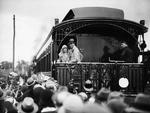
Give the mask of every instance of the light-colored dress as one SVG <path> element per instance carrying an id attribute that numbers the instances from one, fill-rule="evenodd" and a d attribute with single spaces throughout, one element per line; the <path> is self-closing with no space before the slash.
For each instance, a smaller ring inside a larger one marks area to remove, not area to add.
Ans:
<path id="1" fill-rule="evenodd" d="M 74 63 L 81 62 L 81 61 L 83 57 L 83 56 L 80 52 L 78 48 L 74 45 L 74 46 L 71 50 L 70 48 L 68 52 L 69 56 L 69 61 L 70 63 Z"/>
<path id="2" fill-rule="evenodd" d="M 65 53 L 61 52 L 60 51 L 59 56 L 58 62 L 69 62 L 69 57 L 68 53 Z"/>

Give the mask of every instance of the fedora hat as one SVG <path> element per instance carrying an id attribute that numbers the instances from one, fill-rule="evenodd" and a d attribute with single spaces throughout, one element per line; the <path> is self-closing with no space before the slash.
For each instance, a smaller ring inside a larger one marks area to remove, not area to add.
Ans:
<path id="1" fill-rule="evenodd" d="M 0 88 L 0 100 L 4 100 L 5 95 L 4 94 L 3 90 Z"/>
<path id="2" fill-rule="evenodd" d="M 69 41 L 70 42 L 74 42 L 75 41 L 74 38 L 70 38 Z"/>
<path id="3" fill-rule="evenodd" d="M 74 43 L 75 42 L 74 38 L 70 38 L 69 41 L 68 45 L 69 43 L 69 45 Z"/>
<path id="4" fill-rule="evenodd" d="M 23 102 L 19 103 L 17 107 L 18 111 L 18 113 L 36 113 L 38 111 L 38 107 L 37 104 L 35 104 L 33 99 L 31 97 L 28 97 L 24 98 Z"/>
<path id="5" fill-rule="evenodd" d="M 131 103 L 131 107 L 128 108 L 124 111 L 130 112 L 145 113 L 150 113 L 150 95 L 148 95 L 140 93 L 140 94 L 137 95 L 133 103 Z"/>
<path id="6" fill-rule="evenodd" d="M 31 77 L 27 79 L 27 81 L 26 85 L 29 86 L 33 86 L 34 85 L 36 81 Z"/>

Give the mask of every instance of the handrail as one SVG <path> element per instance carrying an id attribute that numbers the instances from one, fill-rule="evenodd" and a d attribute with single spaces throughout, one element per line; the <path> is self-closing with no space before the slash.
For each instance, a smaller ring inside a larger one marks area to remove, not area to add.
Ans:
<path id="1" fill-rule="evenodd" d="M 97 62 L 86 62 L 72 63 L 66 63 L 60 62 L 62 63 L 55 63 L 56 65 L 59 64 L 70 65 L 68 64 L 72 65 L 75 64 L 73 65 L 80 64 L 105 64 L 103 65 L 108 64 L 123 64 L 130 65 L 134 65 L 138 64 L 139 65 L 143 65 L 143 63 L 130 63 L 120 62 L 116 62 L 112 63 L 111 61 L 111 63 L 107 63 Z"/>

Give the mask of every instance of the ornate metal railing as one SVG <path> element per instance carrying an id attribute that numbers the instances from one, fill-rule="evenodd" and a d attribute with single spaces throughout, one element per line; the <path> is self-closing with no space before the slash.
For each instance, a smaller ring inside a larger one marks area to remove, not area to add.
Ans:
<path id="1" fill-rule="evenodd" d="M 143 92 L 144 90 L 144 66 L 143 64 L 135 63 L 92 63 L 82 62 L 84 63 L 73 64 L 61 63 L 55 64 L 55 75 L 60 85 L 68 85 L 71 79 L 72 80 L 73 80 L 75 86 L 79 88 L 77 89 L 80 91 L 84 91 L 83 85 L 84 86 L 86 80 L 90 79 L 92 82 L 93 87 L 95 92 L 99 90 L 102 87 L 106 87 L 111 89 L 112 90 L 120 90 L 119 83 L 118 85 L 119 78 L 124 77 L 126 77 L 129 81 L 129 85 L 126 89 L 126 90 L 128 93 L 132 93 Z"/>

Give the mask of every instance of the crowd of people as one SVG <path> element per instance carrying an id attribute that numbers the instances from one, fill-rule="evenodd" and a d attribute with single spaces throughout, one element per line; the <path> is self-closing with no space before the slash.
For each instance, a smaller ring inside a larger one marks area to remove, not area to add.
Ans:
<path id="1" fill-rule="evenodd" d="M 15 92 L 12 92 L 12 89 L 6 89 L 0 88 L 0 113 L 150 113 L 150 95 L 142 93 L 138 94 L 137 95 L 134 99 L 133 101 L 127 101 L 125 96 L 122 92 L 116 91 L 110 91 L 109 89 L 105 88 L 101 88 L 98 92 L 94 93 L 90 90 L 86 90 L 82 92 L 71 92 L 73 91 L 69 89 L 69 87 L 64 86 L 60 86 L 53 78 L 49 77 L 44 77 L 42 81 L 37 79 L 37 75 L 32 75 L 32 76 L 28 78 L 26 82 L 24 82 Z"/>
<path id="2" fill-rule="evenodd" d="M 136 95 L 136 96 L 129 101 L 126 101 L 126 96 L 122 92 L 116 91 L 112 91 L 109 89 L 103 87 L 97 92 L 91 92 L 94 90 L 90 89 L 86 89 L 89 87 L 83 88 L 85 90 L 81 92 L 75 91 L 66 86 L 60 86 L 52 77 L 44 76 L 33 74 L 33 75 L 25 80 L 20 81 L 20 80 L 17 75 L 10 77 L 6 84 L 0 85 L 0 113 L 150 113 L 150 95 L 148 94 L 140 93 Z M 83 58 L 83 56 L 77 47 L 76 47 L 74 39 L 70 39 L 68 45 L 63 45 L 60 51 L 58 61 L 56 62 L 74 63 L 81 62 Z M 125 44 L 120 47 L 125 48 L 127 48 L 122 52 L 122 56 L 129 59 L 129 63 L 130 62 L 132 58 L 128 57 L 130 56 L 132 52 L 128 49 L 126 44 Z M 105 56 L 103 56 L 103 62 L 107 62 L 109 59 L 109 51 L 108 53 L 109 48 L 105 47 L 104 49 L 105 53 Z"/>

